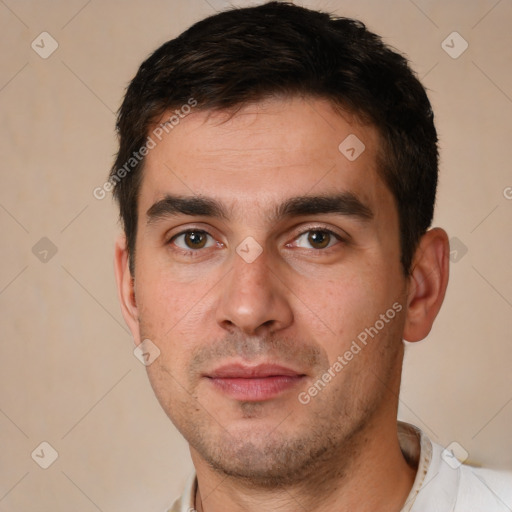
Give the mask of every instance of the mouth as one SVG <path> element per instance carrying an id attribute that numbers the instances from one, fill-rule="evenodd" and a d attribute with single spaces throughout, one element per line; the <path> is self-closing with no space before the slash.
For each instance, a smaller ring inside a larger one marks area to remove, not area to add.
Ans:
<path id="1" fill-rule="evenodd" d="M 262 364 L 255 366 L 250 366 L 239 364 L 232 364 L 220 367 L 205 376 L 217 390 L 233 399 L 243 401 L 264 401 L 275 397 L 299 385 L 307 375 L 283 366 L 271 364 Z"/>

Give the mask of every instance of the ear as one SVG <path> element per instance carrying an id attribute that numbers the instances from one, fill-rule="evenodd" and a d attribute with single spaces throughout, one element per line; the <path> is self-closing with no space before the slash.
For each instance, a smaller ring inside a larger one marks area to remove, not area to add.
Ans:
<path id="1" fill-rule="evenodd" d="M 445 231 L 439 228 L 433 228 L 425 233 L 421 239 L 415 254 L 412 270 L 409 280 L 409 285 L 405 326 L 403 336 L 405 340 L 412 342 L 419 341 L 425 338 L 429 333 L 443 302 L 448 282 L 449 272 L 449 244 L 448 237 Z"/>
<path id="2" fill-rule="evenodd" d="M 140 337 L 138 315 L 138 311 L 135 298 L 135 284 L 129 268 L 129 256 L 126 241 L 126 236 L 123 234 L 118 237 L 115 246 L 115 253 L 114 260 L 115 274 L 117 283 L 118 295 L 121 307 L 123 317 L 132 334 L 136 346 L 140 343 Z"/>

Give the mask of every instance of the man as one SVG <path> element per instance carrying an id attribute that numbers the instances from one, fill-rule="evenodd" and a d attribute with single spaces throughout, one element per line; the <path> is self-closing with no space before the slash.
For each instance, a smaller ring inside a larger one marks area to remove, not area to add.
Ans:
<path id="1" fill-rule="evenodd" d="M 124 318 L 146 359 L 151 386 L 165 411 L 188 442 L 196 472 L 172 511 L 224 512 L 272 510 L 291 511 L 499 511 L 512 508 L 512 475 L 461 465 L 413 426 L 397 422 L 397 407 L 405 339 L 412 342 L 426 337 L 441 306 L 448 281 L 449 244 L 445 231 L 431 228 L 438 168 L 437 138 L 428 97 L 404 59 L 358 22 L 274 1 L 259 7 L 227 11 L 202 21 L 157 50 L 142 65 L 128 89 L 117 120 L 121 146 L 110 176 L 125 232 L 116 244 L 116 273 Z"/>

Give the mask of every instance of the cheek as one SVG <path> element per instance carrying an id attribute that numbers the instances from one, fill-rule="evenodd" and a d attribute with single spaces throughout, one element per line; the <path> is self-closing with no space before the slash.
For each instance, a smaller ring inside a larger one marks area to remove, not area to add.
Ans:
<path id="1" fill-rule="evenodd" d="M 317 340 L 323 345 L 331 362 L 344 355 L 346 351 L 351 350 L 352 342 L 356 340 L 361 341 L 360 345 L 364 346 L 364 342 L 373 340 L 373 337 L 380 337 L 389 331 L 396 312 L 392 307 L 399 298 L 398 290 L 393 288 L 391 282 L 382 270 L 383 278 L 379 280 L 378 276 L 381 272 L 367 272 L 361 271 L 348 277 L 336 279 L 330 279 L 324 283 L 320 292 L 314 295 L 310 293 L 308 299 L 311 309 L 318 316 L 325 328 L 326 338 Z M 380 316 L 385 314 L 391 308 L 391 312 L 386 316 L 384 326 Z M 353 357 L 347 353 L 348 358 Z"/>
<path id="2" fill-rule="evenodd" d="M 202 298 L 210 287 L 205 279 L 197 277 L 185 282 L 175 279 L 176 271 L 169 266 L 162 263 L 156 258 L 141 258 L 137 262 L 135 282 L 135 295 L 141 323 L 152 333 L 167 338 L 172 335 L 172 331 L 189 321 L 189 317 L 197 316 L 198 312 L 204 309 Z"/>
<path id="3" fill-rule="evenodd" d="M 149 377 L 156 392 L 168 397 L 170 389 L 174 389 L 174 393 L 180 394 L 180 389 L 189 389 L 190 385 L 188 372 L 192 355 L 198 344 L 205 344 L 211 339 L 214 316 L 213 294 L 208 292 L 214 285 L 208 280 L 198 278 L 189 283 L 179 282 L 174 279 L 171 271 L 154 265 L 144 267 L 140 265 L 140 278 L 136 290 L 136 297 L 139 315 L 140 331 L 142 337 L 151 339 L 158 347 L 160 351 L 159 359 L 147 368 Z"/>

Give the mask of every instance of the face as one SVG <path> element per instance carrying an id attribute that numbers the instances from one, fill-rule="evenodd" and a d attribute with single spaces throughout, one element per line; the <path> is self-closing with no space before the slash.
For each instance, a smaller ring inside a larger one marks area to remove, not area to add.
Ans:
<path id="1" fill-rule="evenodd" d="M 274 100 L 247 106 L 230 118 L 226 113 L 192 112 L 147 154 L 138 210 L 132 330 L 138 341 L 148 339 L 161 350 L 158 358 L 147 368 L 151 384 L 163 408 L 190 444 L 195 463 L 202 461 L 224 473 L 272 486 L 299 479 L 326 458 L 346 456 L 355 448 L 354 438 L 382 420 L 396 422 L 396 399 L 387 390 L 398 393 L 407 284 L 401 269 L 397 210 L 392 195 L 377 174 L 378 135 L 376 130 L 334 110 L 324 100 L 298 99 Z"/>

